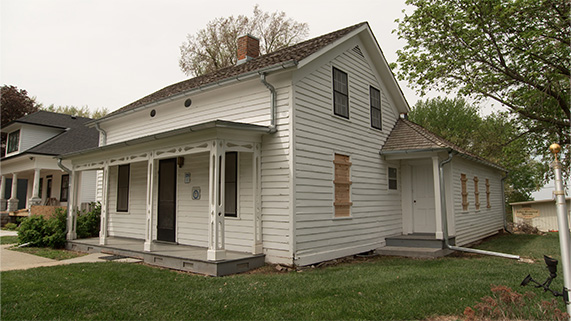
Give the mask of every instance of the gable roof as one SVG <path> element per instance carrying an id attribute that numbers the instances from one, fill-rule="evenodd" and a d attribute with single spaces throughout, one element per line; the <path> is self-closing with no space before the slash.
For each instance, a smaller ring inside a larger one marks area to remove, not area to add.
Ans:
<path id="1" fill-rule="evenodd" d="M 248 74 L 261 72 L 274 67 L 278 68 L 283 67 L 297 65 L 298 62 L 304 59 L 352 32 L 364 26 L 368 26 L 368 22 L 364 22 L 326 34 L 276 51 L 253 59 L 241 64 L 227 67 L 214 72 L 179 82 L 159 90 L 119 109 L 103 117 L 97 121 L 113 117 L 128 111 L 164 100 L 191 90 L 214 84 L 224 82 Z"/>
<path id="2" fill-rule="evenodd" d="M 17 123 L 56 128 L 62 129 L 61 133 L 29 149 L 15 155 L 2 158 L 5 159 L 18 156 L 25 154 L 57 155 L 78 151 L 83 149 L 96 147 L 99 143 L 99 134 L 96 129 L 85 126 L 86 123 L 93 120 L 89 118 L 72 116 L 64 114 L 50 112 L 41 110 L 23 117 L 9 124 L 12 125 Z"/>
<path id="3" fill-rule="evenodd" d="M 399 118 L 390 133 L 380 152 L 381 155 L 400 154 L 404 154 L 413 152 L 434 151 L 454 151 L 465 157 L 503 171 L 508 171 L 499 165 L 494 163 L 468 151 L 457 145 L 443 138 L 415 123 L 406 119 Z"/>

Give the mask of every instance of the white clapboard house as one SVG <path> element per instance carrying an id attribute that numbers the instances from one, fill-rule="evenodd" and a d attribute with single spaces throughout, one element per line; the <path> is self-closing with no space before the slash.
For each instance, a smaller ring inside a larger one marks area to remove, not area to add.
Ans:
<path id="1" fill-rule="evenodd" d="M 258 257 L 267 262 L 291 265 L 305 265 L 387 247 L 387 238 L 405 235 L 421 235 L 432 240 L 442 240 L 447 234 L 458 245 L 467 244 L 495 233 L 503 227 L 502 168 L 462 150 L 405 119 L 409 107 L 368 24 L 361 23 L 259 57 L 258 39 L 247 35 L 238 39 L 238 63 L 234 66 L 168 86 L 89 124 L 100 131 L 100 147 L 62 156 L 71 161 L 74 174 L 92 170 L 103 170 L 102 224 L 100 238 L 89 244 L 90 248 L 107 247 L 122 253 L 135 253 L 149 262 L 194 271 L 203 263 L 232 261 L 241 254 Z M 196 249 L 198 260 L 175 263 L 168 261 L 176 254 L 174 244 L 180 248 Z M 76 248 L 82 244 L 75 242 L 74 218 L 70 217 L 69 242 Z M 447 208 L 448 233 L 443 233 L 442 206 Z M 248 263 L 237 263 L 237 270 L 248 268 Z"/>
<path id="2" fill-rule="evenodd" d="M 54 212 L 54 207 L 64 207 L 68 205 L 70 175 L 64 169 L 72 163 L 67 160 L 59 164 L 55 156 L 98 146 L 98 132 L 93 128 L 89 128 L 84 125 L 92 119 L 51 112 L 41 110 L 18 119 L 8 124 L 2 128 L 2 132 L 7 134 L 6 153 L 1 159 L 0 211 L 13 215 L 26 216 L 30 214 L 49 215 Z M 76 174 L 78 189 L 76 196 L 76 206 L 83 207 L 96 200 L 96 172 L 85 172 Z"/>

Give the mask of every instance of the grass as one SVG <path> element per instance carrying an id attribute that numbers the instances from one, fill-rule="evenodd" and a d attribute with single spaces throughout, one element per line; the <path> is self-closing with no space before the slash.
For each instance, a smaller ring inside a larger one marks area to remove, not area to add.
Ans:
<path id="1" fill-rule="evenodd" d="M 18 242 L 18 236 L 1 236 L 0 239 L 0 245 L 13 244 L 19 243 Z"/>
<path id="2" fill-rule="evenodd" d="M 537 280 L 548 276 L 541 259 L 544 253 L 558 258 L 558 236 L 554 233 L 546 236 L 508 235 L 494 238 L 478 246 L 490 250 L 514 250 L 508 252 L 524 255 L 539 262 L 534 264 L 524 263 L 506 259 L 468 254 L 432 260 L 422 260 L 388 257 L 381 257 L 300 272 L 244 274 L 220 278 L 207 277 L 155 268 L 139 264 L 127 264 L 110 262 L 38 268 L 22 271 L 2 272 L 1 305 L 1 320 L 30 319 L 88 320 L 93 319 L 144 320 L 218 319 L 311 320 L 336 319 L 418 319 L 446 315 L 461 316 L 466 307 L 475 305 L 484 296 L 491 295 L 490 286 L 501 284 L 522 292 L 519 283 L 530 272 Z M 553 297 L 531 288 L 524 288 L 537 293 L 537 300 L 549 300 Z M 562 289 L 561 275 L 551 286 L 555 289 Z"/>
<path id="3" fill-rule="evenodd" d="M 22 252 L 39 256 L 51 259 L 58 260 L 62 260 L 69 259 L 85 255 L 85 254 L 77 252 L 70 251 L 63 249 L 42 248 L 38 247 L 24 247 L 20 248 L 12 248 L 11 250 Z M 18 236 L 2 236 L 0 239 L 0 245 L 13 244 L 18 244 Z"/>

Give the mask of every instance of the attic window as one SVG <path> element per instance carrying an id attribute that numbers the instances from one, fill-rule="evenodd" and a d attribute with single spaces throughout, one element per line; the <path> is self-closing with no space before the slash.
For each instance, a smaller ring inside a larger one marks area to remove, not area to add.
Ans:
<path id="1" fill-rule="evenodd" d="M 13 132 L 8 135 L 7 144 L 7 153 L 17 152 L 19 149 L 19 142 L 20 130 L 18 130 Z"/>

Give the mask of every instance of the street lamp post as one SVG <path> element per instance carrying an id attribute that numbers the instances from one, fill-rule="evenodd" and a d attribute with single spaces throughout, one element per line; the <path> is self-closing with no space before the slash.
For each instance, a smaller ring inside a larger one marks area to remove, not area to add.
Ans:
<path id="1" fill-rule="evenodd" d="M 570 238 L 570 234 L 567 216 L 565 194 L 562 177 L 562 165 L 558 158 L 558 154 L 561 150 L 561 147 L 557 144 L 552 144 L 549 148 L 554 155 L 555 160 L 551 163 L 550 167 L 553 168 L 555 176 L 555 191 L 556 207 L 558 222 L 559 237 L 564 281 L 564 290 L 565 294 L 568 294 L 571 287 L 571 271 Z M 571 306 L 568 301 L 566 304 L 567 313 L 571 316 Z"/>

